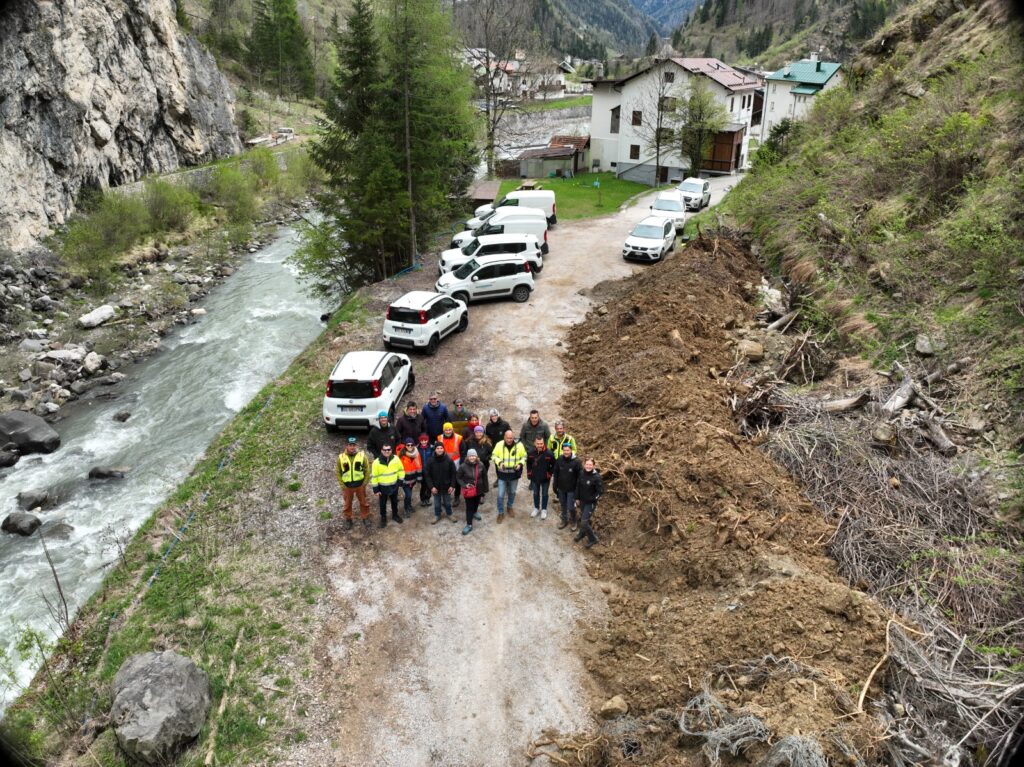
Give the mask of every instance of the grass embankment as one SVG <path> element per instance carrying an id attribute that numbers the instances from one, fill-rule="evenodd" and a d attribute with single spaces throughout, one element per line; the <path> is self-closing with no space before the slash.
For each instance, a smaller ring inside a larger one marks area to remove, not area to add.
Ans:
<path id="1" fill-rule="evenodd" d="M 618 179 L 611 173 L 584 173 L 568 179 L 556 178 L 548 178 L 541 180 L 542 188 L 554 191 L 556 195 L 557 213 L 559 221 L 590 218 L 615 212 L 627 199 L 644 192 L 652 191 L 652 187 L 639 183 Z M 521 179 L 504 179 L 501 184 L 498 196 L 499 201 L 506 193 L 517 189 L 522 183 Z M 599 182 L 600 186 L 595 188 L 595 182 Z"/>
<path id="2" fill-rule="evenodd" d="M 528 102 L 518 108 L 518 111 L 527 112 L 537 112 L 572 108 L 577 107 L 589 107 L 592 102 L 592 95 L 588 94 L 557 99 L 536 101 Z"/>
<path id="3" fill-rule="evenodd" d="M 210 744 L 211 728 L 217 720 L 215 763 L 245 765 L 261 761 L 268 746 L 285 740 L 302 741 L 304 732 L 283 722 L 281 700 L 302 719 L 305 703 L 291 692 L 297 676 L 311 674 L 310 609 L 320 591 L 304 559 L 317 519 L 331 516 L 319 500 L 299 515 L 310 515 L 289 531 L 276 517 L 285 509 L 301 504 L 301 483 L 285 473 L 303 449 L 318 437 L 321 384 L 340 352 L 328 342 L 339 334 L 339 322 L 361 323 L 367 317 L 358 294 L 336 312 L 324 334 L 298 357 L 279 379 L 267 385 L 216 439 L 192 473 L 150 520 L 141 528 L 97 594 L 82 608 L 73 626 L 58 643 L 29 689 L 10 708 L 0 726 L 1 735 L 24 753 L 48 761 L 68 749 L 83 720 L 110 711 L 110 680 L 129 655 L 167 647 L 192 658 L 209 674 L 213 695 L 211 714 L 195 745 L 177 763 L 184 765 L 201 765 Z M 124 765 L 109 729 L 93 743 L 82 764 Z M 233 658 L 237 669 L 223 716 L 215 720 Z M 253 497 L 272 497 L 273 505 L 261 507 L 246 502 Z M 50 650 L 27 637 L 24 651 Z"/>

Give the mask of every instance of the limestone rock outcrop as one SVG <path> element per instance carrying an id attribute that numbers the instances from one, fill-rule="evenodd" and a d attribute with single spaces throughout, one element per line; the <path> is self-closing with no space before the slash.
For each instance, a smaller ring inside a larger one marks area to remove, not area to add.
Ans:
<path id="1" fill-rule="evenodd" d="M 109 188 L 149 175 L 239 152 L 241 147 L 234 121 L 234 96 L 211 55 L 194 39 L 181 31 L 176 22 L 174 0 L 48 0 L 15 0 L 0 5 L 0 131 L 0 244 L 19 251 L 67 220 L 83 188 Z"/>

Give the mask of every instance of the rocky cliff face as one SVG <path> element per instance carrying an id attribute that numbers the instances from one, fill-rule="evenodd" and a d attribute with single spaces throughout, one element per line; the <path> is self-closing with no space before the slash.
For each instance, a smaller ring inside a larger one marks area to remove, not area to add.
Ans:
<path id="1" fill-rule="evenodd" d="M 176 25 L 173 0 L 14 0 L 0 6 L 0 245 L 21 250 L 68 218 L 83 187 L 106 188 L 137 179 L 144 174 L 171 170 L 240 151 L 240 143 L 233 121 L 233 94 L 210 54 Z"/>

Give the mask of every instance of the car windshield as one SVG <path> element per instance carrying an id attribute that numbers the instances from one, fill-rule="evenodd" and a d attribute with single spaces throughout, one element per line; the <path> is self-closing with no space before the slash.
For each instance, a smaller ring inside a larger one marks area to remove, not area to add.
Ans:
<path id="1" fill-rule="evenodd" d="M 643 224 L 639 224 L 632 230 L 632 236 L 640 238 L 655 239 L 659 239 L 663 237 L 664 233 L 663 227 L 655 225 Z"/>
<path id="2" fill-rule="evenodd" d="M 682 211 L 682 205 L 678 200 L 670 199 L 658 199 L 652 207 L 657 210 L 671 211 L 675 212 Z"/>
<path id="3" fill-rule="evenodd" d="M 703 189 L 702 184 L 695 182 L 684 182 L 680 187 L 681 190 L 685 192 L 698 193 L 702 193 Z"/>
<path id="4" fill-rule="evenodd" d="M 483 215 L 478 217 L 481 222 L 486 222 L 496 214 L 497 210 L 496 208 L 488 212 Z"/>
<path id="5" fill-rule="evenodd" d="M 475 238 L 472 238 L 460 249 L 463 254 L 468 256 L 473 254 L 477 249 L 479 245 L 479 241 Z"/>
<path id="6" fill-rule="evenodd" d="M 479 266 L 478 262 L 474 259 L 471 259 L 453 272 L 458 279 L 467 279 Z"/>

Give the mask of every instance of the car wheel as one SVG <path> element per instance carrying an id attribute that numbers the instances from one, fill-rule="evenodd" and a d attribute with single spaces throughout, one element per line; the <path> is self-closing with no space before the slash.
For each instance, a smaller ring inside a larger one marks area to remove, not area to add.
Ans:
<path id="1" fill-rule="evenodd" d="M 542 265 L 532 265 L 532 267 L 531 267 L 536 274 L 538 274 L 542 271 L 543 267 Z"/>
<path id="2" fill-rule="evenodd" d="M 512 297 L 514 301 L 521 303 L 528 302 L 530 295 L 530 289 L 525 285 L 517 285 L 512 292 Z"/>
<path id="3" fill-rule="evenodd" d="M 439 344 L 439 338 L 437 334 L 430 337 L 430 339 L 427 345 L 424 350 L 428 356 L 433 356 L 437 351 Z"/>
<path id="4" fill-rule="evenodd" d="M 464 332 L 468 327 L 469 322 L 468 315 L 468 311 L 463 313 L 458 323 L 457 332 Z"/>
<path id="5" fill-rule="evenodd" d="M 456 300 L 460 301 L 468 305 L 469 301 L 469 297 L 467 293 L 463 292 L 455 292 L 452 297 Z"/>
<path id="6" fill-rule="evenodd" d="M 397 407 L 397 403 L 392 403 L 388 411 L 388 417 L 390 425 L 395 423 L 395 416 Z"/>
<path id="7" fill-rule="evenodd" d="M 410 372 L 408 379 L 408 383 L 406 389 L 406 393 L 412 392 L 415 387 L 416 379 L 415 373 Z"/>

